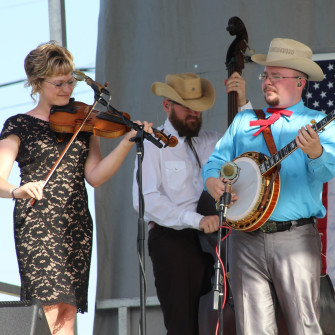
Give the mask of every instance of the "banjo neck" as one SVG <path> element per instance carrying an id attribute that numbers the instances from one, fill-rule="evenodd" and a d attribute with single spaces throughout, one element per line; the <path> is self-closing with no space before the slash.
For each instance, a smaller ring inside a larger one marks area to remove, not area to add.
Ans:
<path id="1" fill-rule="evenodd" d="M 266 160 L 259 166 L 261 174 L 264 175 L 267 173 L 283 160 L 285 158 L 292 153 L 298 148 L 295 139 L 289 143 L 284 147 L 278 151 L 268 159 Z M 335 111 L 332 111 L 324 118 L 318 122 L 312 124 L 312 129 L 316 131 L 317 132 L 321 131 L 327 125 L 332 121 L 335 119 Z"/>

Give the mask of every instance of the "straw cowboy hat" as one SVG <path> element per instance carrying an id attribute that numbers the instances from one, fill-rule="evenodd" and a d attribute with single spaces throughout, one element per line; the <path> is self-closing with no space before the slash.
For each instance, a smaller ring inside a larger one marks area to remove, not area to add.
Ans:
<path id="1" fill-rule="evenodd" d="M 206 110 L 212 107 L 215 101 L 215 91 L 213 86 L 208 80 L 204 79 L 193 73 L 184 73 L 180 74 L 170 74 L 166 75 L 165 83 L 159 82 L 153 82 L 151 89 L 156 96 L 161 96 L 176 102 L 193 110 L 201 112 Z"/>
<path id="2" fill-rule="evenodd" d="M 267 66 L 276 66 L 289 68 L 300 71 L 308 75 L 308 80 L 313 81 L 322 81 L 324 77 L 323 72 L 319 65 L 312 60 L 312 51 L 309 47 L 304 44 L 299 42 L 292 39 L 278 38 L 274 38 L 270 44 L 269 50 L 267 55 L 263 54 L 255 54 L 250 58 L 256 63 Z"/>

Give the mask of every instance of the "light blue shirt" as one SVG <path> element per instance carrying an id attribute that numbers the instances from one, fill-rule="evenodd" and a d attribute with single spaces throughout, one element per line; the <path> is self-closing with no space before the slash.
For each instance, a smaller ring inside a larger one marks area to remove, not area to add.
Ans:
<path id="1" fill-rule="evenodd" d="M 322 185 L 335 175 L 335 129 L 334 120 L 318 134 L 324 151 L 318 159 L 311 159 L 298 148 L 281 162 L 280 177 L 280 195 L 276 206 L 270 218 L 271 220 L 280 221 L 294 220 L 313 216 L 324 217 L 327 211 L 322 204 Z M 246 152 L 255 151 L 270 155 L 262 133 L 257 136 L 252 136 L 259 128 L 259 126 L 250 126 L 250 121 L 258 119 L 253 110 L 246 110 L 237 114 L 229 128 L 217 144 L 207 163 L 203 168 L 202 172 L 204 184 L 209 177 L 218 177 L 221 166 L 225 162 L 231 161 Z M 302 101 L 287 109 L 294 113 L 290 116 L 281 116 L 271 127 L 272 134 L 278 151 L 295 139 L 300 128 L 310 123 L 313 119 L 317 122 L 327 116 L 321 112 L 307 108 Z M 270 115 L 264 108 L 266 118 Z"/>

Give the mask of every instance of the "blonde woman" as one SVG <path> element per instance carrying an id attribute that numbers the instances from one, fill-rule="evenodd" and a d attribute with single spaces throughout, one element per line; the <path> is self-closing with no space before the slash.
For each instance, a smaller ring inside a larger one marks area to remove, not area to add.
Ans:
<path id="1" fill-rule="evenodd" d="M 15 242 L 21 280 L 21 299 L 29 300 L 34 298 L 40 300 L 43 306 L 52 334 L 73 335 L 76 312 L 87 312 L 87 297 L 92 241 L 92 220 L 89 212 L 85 180 L 94 187 L 101 185 L 111 177 L 119 168 L 133 145 L 128 139 L 135 135 L 135 131 L 128 132 L 115 149 L 103 159 L 101 154 L 99 138 L 87 132 L 80 132 L 45 187 L 43 180 L 70 139 L 71 133 L 60 140 L 58 134 L 49 128 L 50 108 L 54 105 L 62 106 L 68 104 L 76 82 L 72 76 L 74 68 L 73 57 L 69 51 L 53 42 L 50 42 L 39 46 L 28 54 L 24 62 L 27 79 L 27 84 L 32 87 L 31 97 L 38 95 L 38 102 L 35 108 L 26 113 L 13 116 L 6 121 L 0 137 L 0 197 L 16 199 L 14 214 Z M 8 180 L 14 161 L 18 162 L 21 174 L 21 182 L 19 186 L 10 184 Z M 144 122 L 145 130 L 151 132 L 151 124 Z M 36 200 L 33 206 L 28 206 L 31 198 Z"/>

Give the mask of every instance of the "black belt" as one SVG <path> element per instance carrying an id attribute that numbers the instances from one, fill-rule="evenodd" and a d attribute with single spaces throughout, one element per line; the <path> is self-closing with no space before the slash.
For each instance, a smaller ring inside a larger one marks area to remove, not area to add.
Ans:
<path id="1" fill-rule="evenodd" d="M 261 232 L 265 233 L 269 233 L 282 232 L 288 230 L 293 226 L 299 227 L 307 224 L 314 223 L 316 219 L 313 217 L 309 218 L 302 218 L 297 220 L 285 221 L 282 222 L 278 221 L 273 221 L 269 220 L 264 223 L 259 229 Z"/>

